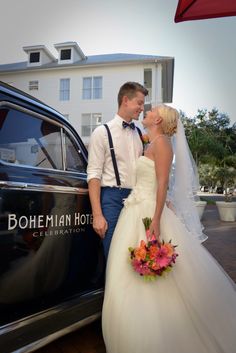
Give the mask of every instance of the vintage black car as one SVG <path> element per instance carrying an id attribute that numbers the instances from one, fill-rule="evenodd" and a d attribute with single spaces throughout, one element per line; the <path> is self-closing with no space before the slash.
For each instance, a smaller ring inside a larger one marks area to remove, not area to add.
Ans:
<path id="1" fill-rule="evenodd" d="M 31 352 L 62 335 L 96 319 L 100 316 L 103 297 L 104 263 L 101 245 L 99 238 L 92 229 L 92 218 L 86 179 L 87 151 L 82 141 L 70 123 L 59 113 L 40 101 L 21 91 L 0 82 L 0 352 Z"/>

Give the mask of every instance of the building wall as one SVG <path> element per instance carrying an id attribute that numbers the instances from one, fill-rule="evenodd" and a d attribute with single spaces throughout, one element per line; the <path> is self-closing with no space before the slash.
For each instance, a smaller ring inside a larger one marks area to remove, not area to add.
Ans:
<path id="1" fill-rule="evenodd" d="M 162 79 L 162 68 L 161 64 L 150 63 L 146 64 L 142 63 L 131 64 L 106 66 L 82 67 L 71 67 L 51 69 L 27 70 L 19 72 L 5 73 L 0 73 L 0 79 L 5 82 L 10 84 L 36 97 L 51 106 L 65 115 L 69 115 L 69 119 L 87 145 L 90 137 L 83 137 L 81 133 L 81 115 L 85 113 L 102 113 L 102 123 L 112 119 L 117 110 L 117 96 L 120 86 L 127 81 L 136 81 L 143 84 L 144 80 L 144 69 L 148 68 L 152 70 L 152 95 L 151 100 L 154 105 L 162 101 L 162 89 L 161 85 Z M 95 76 L 103 76 L 102 91 L 102 99 L 82 100 L 83 81 L 83 77 L 92 77 Z M 60 78 L 70 78 L 70 101 L 60 101 L 59 91 L 60 89 Z M 39 90 L 29 90 L 29 81 L 39 81 Z"/>

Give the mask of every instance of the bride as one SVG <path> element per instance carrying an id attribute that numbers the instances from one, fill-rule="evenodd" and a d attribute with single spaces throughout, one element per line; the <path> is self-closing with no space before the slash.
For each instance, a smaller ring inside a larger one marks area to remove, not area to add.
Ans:
<path id="1" fill-rule="evenodd" d="M 194 203 L 194 191 L 197 187 L 197 174 L 185 136 L 184 130 L 177 110 L 165 105 L 160 105 L 147 113 L 143 123 L 148 132 L 150 143 L 143 156 L 138 159 L 136 170 L 137 176 L 136 186 L 126 200 L 114 233 L 107 263 L 105 293 L 102 316 L 102 327 L 107 353 L 234 353 L 236 345 L 236 298 L 235 285 L 221 267 L 201 243 L 205 238 Z M 128 247 L 137 247 L 141 240 L 147 240 L 142 219 L 146 217 L 152 217 L 152 221 L 150 229 L 156 238 L 167 242 L 171 239 L 179 255 L 171 272 L 151 282 L 146 282 L 133 269 L 130 263 Z M 172 207 L 166 206 L 167 188 Z M 174 167 L 171 172 L 172 158 Z"/>

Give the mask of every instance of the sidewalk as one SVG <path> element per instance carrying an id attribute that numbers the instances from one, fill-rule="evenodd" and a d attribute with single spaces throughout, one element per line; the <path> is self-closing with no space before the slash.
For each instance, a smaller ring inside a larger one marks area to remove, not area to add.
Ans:
<path id="1" fill-rule="evenodd" d="M 204 233 L 209 237 L 203 244 L 222 266 L 232 279 L 236 282 L 236 222 L 224 222 L 220 220 L 217 208 L 215 205 L 207 205 L 203 214 L 202 223 L 205 228 Z"/>

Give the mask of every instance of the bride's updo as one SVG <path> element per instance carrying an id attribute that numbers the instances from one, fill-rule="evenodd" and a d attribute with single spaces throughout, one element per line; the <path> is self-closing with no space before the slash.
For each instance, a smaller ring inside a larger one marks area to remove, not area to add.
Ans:
<path id="1" fill-rule="evenodd" d="M 164 133 L 165 134 L 169 136 L 171 136 L 175 134 L 177 130 L 177 125 L 179 117 L 179 113 L 176 109 L 171 107 L 164 104 L 161 104 L 157 106 L 159 114 L 162 119 L 161 125 Z"/>

